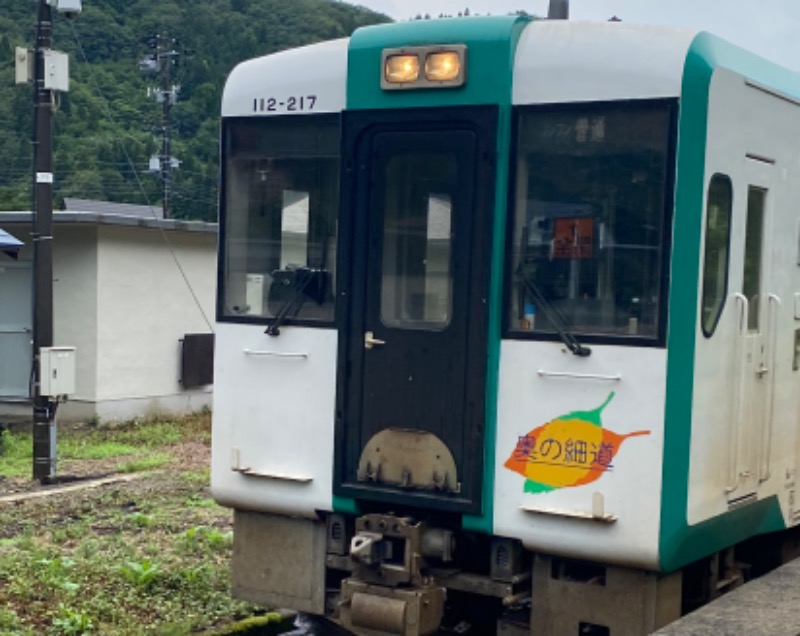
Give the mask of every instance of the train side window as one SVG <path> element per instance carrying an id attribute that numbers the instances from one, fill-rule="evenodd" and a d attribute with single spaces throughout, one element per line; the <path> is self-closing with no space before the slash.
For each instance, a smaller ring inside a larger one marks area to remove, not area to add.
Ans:
<path id="1" fill-rule="evenodd" d="M 221 236 L 220 319 L 239 318 L 265 322 L 283 313 L 287 322 L 332 322 L 334 312 L 334 277 L 339 177 L 339 118 L 326 115 L 315 116 L 233 119 L 223 122 L 223 196 L 220 213 Z"/>
<path id="2" fill-rule="evenodd" d="M 724 306 L 727 293 L 730 235 L 733 194 L 731 179 L 725 174 L 714 174 L 711 179 L 708 188 L 706 218 L 705 251 L 703 265 L 703 281 L 701 306 L 702 316 L 702 330 L 705 337 L 712 337 Z"/>
<path id="3" fill-rule="evenodd" d="M 748 190 L 747 213 L 742 293 L 746 296 L 749 302 L 749 310 L 747 323 L 748 331 L 758 332 L 760 328 L 759 323 L 761 292 L 763 237 L 764 215 L 767 191 L 751 185 Z"/>

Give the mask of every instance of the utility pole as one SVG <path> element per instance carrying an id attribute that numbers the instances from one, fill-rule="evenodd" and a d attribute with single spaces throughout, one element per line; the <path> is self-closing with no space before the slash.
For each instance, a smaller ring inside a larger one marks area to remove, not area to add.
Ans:
<path id="1" fill-rule="evenodd" d="M 54 407 L 47 396 L 42 396 L 40 391 L 41 375 L 41 348 L 53 346 L 53 188 L 52 125 L 53 91 L 45 87 L 45 56 L 52 48 L 52 10 L 46 0 L 38 0 L 34 72 L 34 223 L 33 231 L 34 245 L 34 294 L 33 344 L 34 364 L 33 426 L 33 479 L 45 480 L 54 477 L 56 468 L 56 433 Z"/>
<path id="2" fill-rule="evenodd" d="M 33 182 L 34 213 L 32 234 L 34 245 L 33 280 L 33 330 L 32 337 L 33 359 L 33 478 L 44 482 L 54 477 L 56 469 L 56 437 L 55 414 L 57 401 L 53 400 L 52 387 L 48 382 L 49 393 L 42 390 L 43 372 L 43 354 L 51 352 L 54 338 L 53 317 L 53 137 L 52 123 L 55 93 L 69 89 L 68 55 L 52 50 L 52 7 L 56 7 L 58 12 L 70 19 L 82 11 L 81 0 L 36 0 L 37 19 L 35 48 L 31 51 L 18 48 L 15 55 L 16 71 L 16 84 L 33 83 L 33 139 L 34 159 Z"/>
<path id="3" fill-rule="evenodd" d="M 569 19 L 569 0 L 550 0 L 547 19 L 552 20 L 565 20 Z"/>
<path id="4" fill-rule="evenodd" d="M 148 73 L 160 73 L 160 89 L 148 89 L 148 96 L 153 96 L 157 103 L 161 103 L 162 107 L 161 129 L 162 135 L 161 152 L 159 156 L 151 158 L 150 172 L 156 172 L 160 175 L 162 187 L 162 206 L 164 218 L 169 218 L 170 212 L 171 178 L 171 170 L 178 167 L 180 162 L 171 155 L 171 107 L 177 102 L 177 98 L 180 87 L 171 84 L 171 66 L 177 66 L 180 53 L 177 49 L 179 43 L 177 38 L 170 38 L 166 35 L 157 34 L 148 38 L 147 42 L 154 52 L 141 59 L 139 66 L 141 71 Z"/>
<path id="5" fill-rule="evenodd" d="M 170 61 L 168 58 L 163 65 L 161 81 L 162 109 L 162 151 L 160 159 L 160 165 L 163 195 L 162 196 L 162 205 L 164 218 L 169 218 L 170 176 L 170 156 L 171 138 L 170 113 L 172 101 L 170 91 Z"/>

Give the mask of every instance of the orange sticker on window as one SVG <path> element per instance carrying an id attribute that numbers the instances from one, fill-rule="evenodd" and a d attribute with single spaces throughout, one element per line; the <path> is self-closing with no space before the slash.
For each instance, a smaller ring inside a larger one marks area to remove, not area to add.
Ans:
<path id="1" fill-rule="evenodd" d="M 587 259 L 593 256 L 593 218 L 556 218 L 554 222 L 554 236 L 552 246 L 552 259 Z"/>

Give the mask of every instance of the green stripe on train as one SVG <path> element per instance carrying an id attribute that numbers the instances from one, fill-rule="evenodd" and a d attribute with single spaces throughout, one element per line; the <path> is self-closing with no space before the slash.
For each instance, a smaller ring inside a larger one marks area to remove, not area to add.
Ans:
<path id="1" fill-rule="evenodd" d="M 789 94 L 798 95 L 798 80 L 796 76 L 706 33 L 700 33 L 693 42 L 686 57 L 681 95 L 673 247 L 670 278 L 668 357 L 659 553 L 661 570 L 673 571 L 691 562 L 755 534 L 779 530 L 785 527 L 777 498 L 773 497 L 724 514 L 694 526 L 687 524 L 687 513 L 692 425 L 692 409 L 694 378 L 695 340 L 697 332 L 699 265 L 700 261 L 708 107 L 711 79 L 715 68 L 724 67 Z"/>
<path id="2" fill-rule="evenodd" d="M 496 423 L 507 198 L 509 175 L 512 82 L 514 59 L 517 43 L 528 19 L 516 16 L 505 16 L 422 21 L 370 27 L 357 30 L 351 39 L 348 57 L 347 109 L 352 110 L 440 107 L 494 104 L 499 106 L 492 256 L 487 374 L 482 514 L 463 517 L 463 527 L 468 530 L 491 534 L 493 530 L 493 499 L 496 443 Z M 385 91 L 381 89 L 381 54 L 384 49 L 405 46 L 422 46 L 435 44 L 464 44 L 467 48 L 467 72 L 465 86 L 458 88 L 429 89 L 402 91 Z"/>
<path id="3" fill-rule="evenodd" d="M 403 23 L 373 26 L 356 30 L 351 38 L 348 55 L 347 106 L 350 110 L 455 106 L 489 104 L 510 104 L 513 58 L 519 34 L 528 20 L 520 17 L 505 16 L 431 20 L 419 20 Z M 381 54 L 384 49 L 391 48 L 432 45 L 437 44 L 463 44 L 467 46 L 467 61 L 466 82 L 464 87 L 389 91 L 381 90 Z"/>

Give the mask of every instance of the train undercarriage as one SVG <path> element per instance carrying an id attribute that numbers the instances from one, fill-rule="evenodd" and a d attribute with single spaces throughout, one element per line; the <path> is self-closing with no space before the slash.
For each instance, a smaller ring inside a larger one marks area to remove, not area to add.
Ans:
<path id="1" fill-rule="evenodd" d="M 371 513 L 356 517 L 330 513 L 325 522 L 236 510 L 232 587 L 236 597 L 272 607 L 287 607 L 328 617 L 355 634 L 366 636 L 421 636 L 446 633 L 496 636 L 623 636 L 649 633 L 800 554 L 800 532 L 756 538 L 669 574 L 533 554 L 514 539 L 473 535 L 399 515 Z"/>

